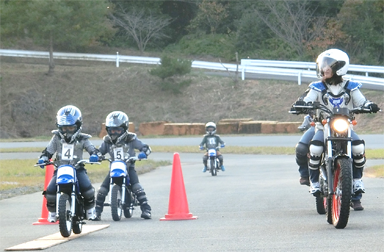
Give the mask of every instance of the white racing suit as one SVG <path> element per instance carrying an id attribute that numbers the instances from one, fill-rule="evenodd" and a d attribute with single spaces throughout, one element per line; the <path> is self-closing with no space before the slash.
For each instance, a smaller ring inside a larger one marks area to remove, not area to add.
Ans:
<path id="1" fill-rule="evenodd" d="M 311 89 L 303 100 L 307 103 L 310 102 L 319 102 L 324 105 L 325 105 L 331 110 L 336 107 L 352 109 L 356 107 L 363 106 L 367 100 L 359 89 L 362 85 L 357 82 L 343 80 L 342 82 L 336 85 L 330 85 L 320 81 L 311 83 L 310 86 Z M 315 134 L 310 143 L 310 159 L 309 163 L 310 175 L 311 184 L 318 182 L 319 178 L 319 171 L 320 159 L 324 146 L 324 139 L 323 126 L 320 122 L 316 122 L 315 130 Z M 365 144 L 363 140 L 359 138 L 357 134 L 352 129 L 351 133 L 352 141 L 353 175 L 354 180 L 358 180 L 361 182 L 365 160 Z M 321 111 L 315 117 L 326 118 L 325 112 Z M 357 193 L 352 200 L 359 200 L 361 197 L 361 193 Z"/>

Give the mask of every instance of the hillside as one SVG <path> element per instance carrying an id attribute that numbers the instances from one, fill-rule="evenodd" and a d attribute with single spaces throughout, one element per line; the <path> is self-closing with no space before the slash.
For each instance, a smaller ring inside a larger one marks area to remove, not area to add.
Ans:
<path id="1" fill-rule="evenodd" d="M 300 86 L 293 82 L 289 82 L 262 80 L 250 80 L 234 82 L 232 77 L 219 77 L 207 75 L 201 70 L 195 70 L 189 75 L 185 77 L 179 77 L 176 81 L 191 79 L 192 83 L 175 94 L 169 91 L 160 90 L 159 79 L 148 74 L 148 70 L 155 66 L 122 64 L 117 69 L 113 63 L 105 63 L 56 60 L 55 75 L 50 77 L 46 75 L 48 68 L 45 61 L 41 60 L 7 58 L 1 57 L 1 121 L 0 138 L 49 136 L 51 130 L 55 128 L 55 114 L 60 107 L 71 104 L 80 108 L 83 114 L 84 121 L 83 132 L 98 135 L 107 114 L 114 110 L 121 110 L 127 113 L 131 122 L 135 123 L 136 127 L 142 122 L 160 121 L 179 122 L 197 122 L 218 121 L 225 118 L 251 118 L 255 120 L 302 121 L 302 116 L 291 115 L 287 113 L 291 105 L 307 88 L 307 84 Z M 360 115 L 356 129 L 357 133 L 384 133 L 383 128 L 384 119 L 382 114 L 374 115 Z M 378 103 L 380 107 L 384 108 L 384 93 L 380 91 L 362 90 L 367 98 Z"/>

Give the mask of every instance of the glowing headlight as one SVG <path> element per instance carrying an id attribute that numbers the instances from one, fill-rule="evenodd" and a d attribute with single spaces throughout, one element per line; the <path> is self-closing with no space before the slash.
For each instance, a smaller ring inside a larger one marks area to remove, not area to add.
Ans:
<path id="1" fill-rule="evenodd" d="M 338 132 L 344 132 L 348 129 L 349 125 L 349 124 L 346 120 L 342 119 L 336 119 L 333 123 L 333 128 Z"/>

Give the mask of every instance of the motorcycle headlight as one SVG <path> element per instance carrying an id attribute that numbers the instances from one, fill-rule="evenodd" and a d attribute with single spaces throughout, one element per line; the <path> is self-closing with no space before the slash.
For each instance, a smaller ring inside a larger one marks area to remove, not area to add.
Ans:
<path id="1" fill-rule="evenodd" d="M 344 132 L 348 129 L 349 125 L 349 124 L 346 120 L 342 119 L 335 119 L 332 125 L 333 125 L 333 129 L 338 132 L 340 133 Z"/>

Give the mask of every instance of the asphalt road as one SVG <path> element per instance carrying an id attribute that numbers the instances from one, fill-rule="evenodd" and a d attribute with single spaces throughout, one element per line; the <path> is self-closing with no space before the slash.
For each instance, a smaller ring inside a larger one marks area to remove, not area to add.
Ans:
<path id="1" fill-rule="evenodd" d="M 367 193 L 363 195 L 362 203 L 366 210 L 359 212 L 351 211 L 348 225 L 344 230 L 338 230 L 326 222 L 324 215 L 316 214 L 314 198 L 308 193 L 308 187 L 299 185 L 297 169 L 293 155 L 242 155 L 226 154 L 223 148 L 226 172 L 220 172 L 216 178 L 201 172 L 202 165 L 201 154 L 180 153 L 181 166 L 189 210 L 198 219 L 179 221 L 159 221 L 168 211 L 168 207 L 173 166 L 162 167 L 140 176 L 140 180 L 147 193 L 153 216 L 151 220 L 140 219 L 140 211 L 136 210 L 132 218 L 116 222 L 111 219 L 109 206 L 105 208 L 101 222 L 87 222 L 87 225 L 110 224 L 109 228 L 93 233 L 47 249 L 45 251 L 115 251 L 119 250 L 144 251 L 331 251 L 382 251 L 384 244 L 384 179 L 364 177 Z M 0 239 L 0 248 L 4 249 L 25 242 L 58 232 L 58 225 L 35 226 L 31 224 L 37 221 L 41 213 L 42 196 L 40 192 L 0 201 L 1 230 Z M 173 153 L 153 153 L 150 158 L 158 160 L 173 160 Z"/>

